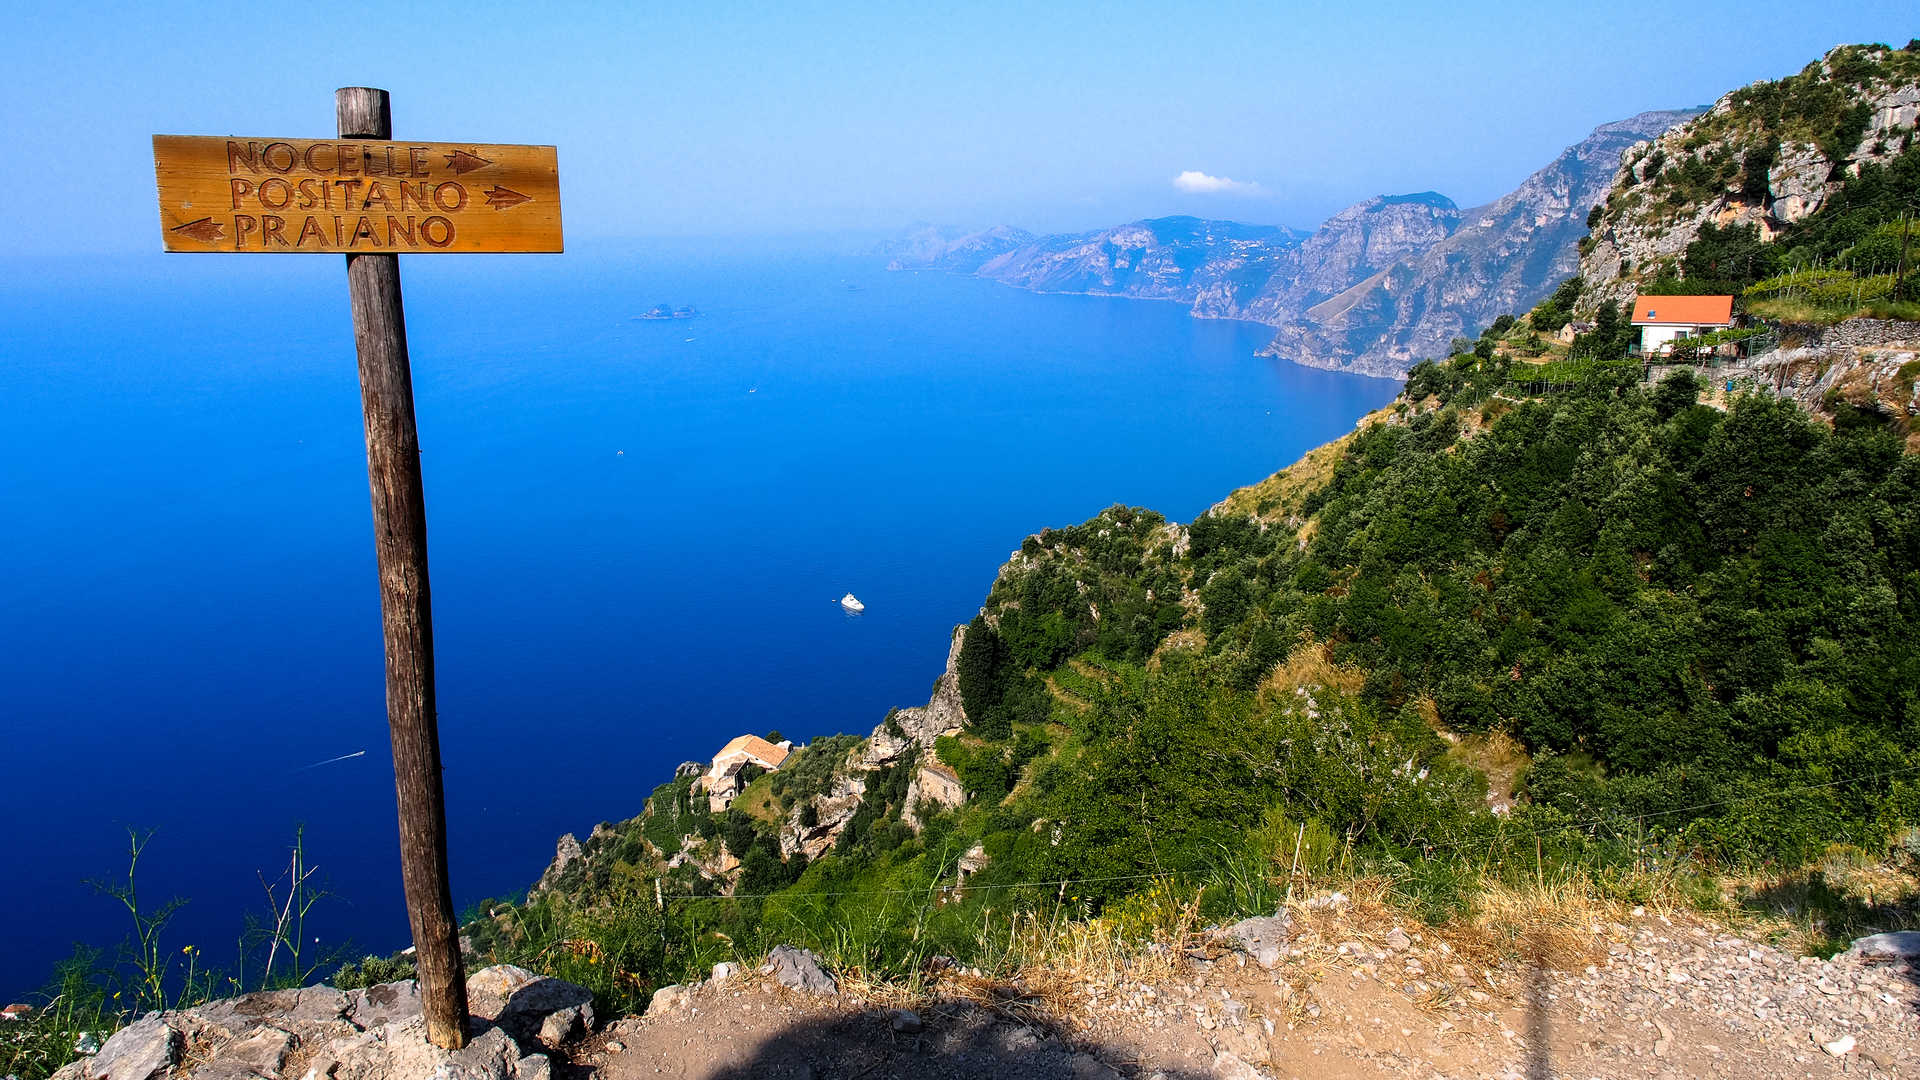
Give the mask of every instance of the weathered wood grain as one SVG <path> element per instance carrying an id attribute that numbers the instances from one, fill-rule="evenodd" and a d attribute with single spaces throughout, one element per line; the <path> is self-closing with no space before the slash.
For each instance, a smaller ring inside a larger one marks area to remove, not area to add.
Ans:
<path id="1" fill-rule="evenodd" d="M 438 738 L 424 496 L 397 254 L 347 254 L 347 271 L 361 386 L 386 659 L 386 690 L 397 799 L 402 877 L 429 1040 L 444 1049 L 465 1046 L 468 1002 L 449 878 L 442 765 Z M 391 133 L 387 92 L 368 88 L 343 88 L 335 96 L 341 137 L 387 139 Z"/>
<path id="2" fill-rule="evenodd" d="M 467 143 L 396 142 L 389 139 L 298 139 L 154 135 L 153 146 L 163 248 L 168 252 L 303 253 L 391 252 L 413 254 L 454 253 L 560 252 L 564 249 L 556 150 L 552 147 Z"/>

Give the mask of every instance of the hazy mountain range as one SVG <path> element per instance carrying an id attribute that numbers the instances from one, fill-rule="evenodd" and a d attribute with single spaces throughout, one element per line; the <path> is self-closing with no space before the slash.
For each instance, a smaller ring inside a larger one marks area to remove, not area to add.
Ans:
<path id="1" fill-rule="evenodd" d="M 1504 312 L 1525 312 L 1576 270 L 1588 213 L 1603 200 L 1626 150 L 1697 114 L 1699 110 L 1652 111 L 1596 129 L 1506 195 L 1488 205 L 1464 210 L 1438 192 L 1370 198 L 1335 215 L 1313 231 L 1184 217 L 1151 219 L 1087 233 L 1039 236 L 1005 226 L 979 231 L 917 226 L 885 247 L 892 268 L 961 271 L 1035 291 L 1127 296 L 1187 303 L 1194 317 L 1247 319 L 1277 327 L 1267 352 L 1310 366 L 1397 377 L 1423 357 L 1443 355 L 1452 337 L 1473 334 Z"/>

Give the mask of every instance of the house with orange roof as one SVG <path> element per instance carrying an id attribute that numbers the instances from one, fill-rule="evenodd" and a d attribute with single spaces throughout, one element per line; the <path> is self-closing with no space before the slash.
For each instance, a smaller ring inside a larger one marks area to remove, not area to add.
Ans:
<path id="1" fill-rule="evenodd" d="M 708 795 L 710 808 L 715 813 L 725 810 L 745 786 L 741 772 L 750 764 L 769 772 L 776 771 L 789 755 L 793 745 L 789 739 L 776 744 L 751 734 L 733 738 L 712 758 L 709 770 L 703 775 L 701 785 Z"/>
<path id="2" fill-rule="evenodd" d="M 1730 329 L 1733 325 L 1732 296 L 1638 296 L 1634 302 L 1631 324 L 1640 329 L 1639 352 L 1643 354 L 1665 353 L 1680 339 L 1700 336 L 1718 330 Z"/>

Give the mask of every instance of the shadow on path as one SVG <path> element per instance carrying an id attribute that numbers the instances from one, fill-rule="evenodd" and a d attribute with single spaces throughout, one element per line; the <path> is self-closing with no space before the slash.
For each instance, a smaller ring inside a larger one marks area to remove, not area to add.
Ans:
<path id="1" fill-rule="evenodd" d="M 784 1023 L 729 1046 L 689 1047 L 690 1055 L 682 1061 L 631 1062 L 633 1073 L 719 1080 L 952 1080 L 975 1077 L 990 1080 L 1106 1080 L 1157 1073 L 1169 1080 L 1213 1080 L 1211 1067 L 1140 1069 L 1124 1048 L 1085 1043 L 1070 1045 L 1061 1030 L 1041 1022 L 1016 1022 L 976 1004 L 944 1001 L 921 1012 L 924 1027 L 918 1032 L 895 1031 L 890 1011 L 881 1010 L 809 1016 Z M 617 1067 L 597 1070 L 602 1078 L 628 1071 Z"/>
<path id="2" fill-rule="evenodd" d="M 1530 958 L 1526 986 L 1525 1075 L 1528 1080 L 1552 1080 L 1554 1075 L 1551 1059 L 1551 1024 L 1549 1015 L 1548 972 L 1545 950 L 1536 936 L 1529 942 Z"/>

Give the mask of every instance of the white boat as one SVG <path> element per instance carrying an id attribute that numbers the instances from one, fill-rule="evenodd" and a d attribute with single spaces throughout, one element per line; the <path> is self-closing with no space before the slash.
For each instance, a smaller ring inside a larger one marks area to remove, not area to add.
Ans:
<path id="1" fill-rule="evenodd" d="M 857 613 L 865 611 L 865 605 L 850 592 L 841 598 L 840 603 L 844 610 L 853 613 Z"/>

